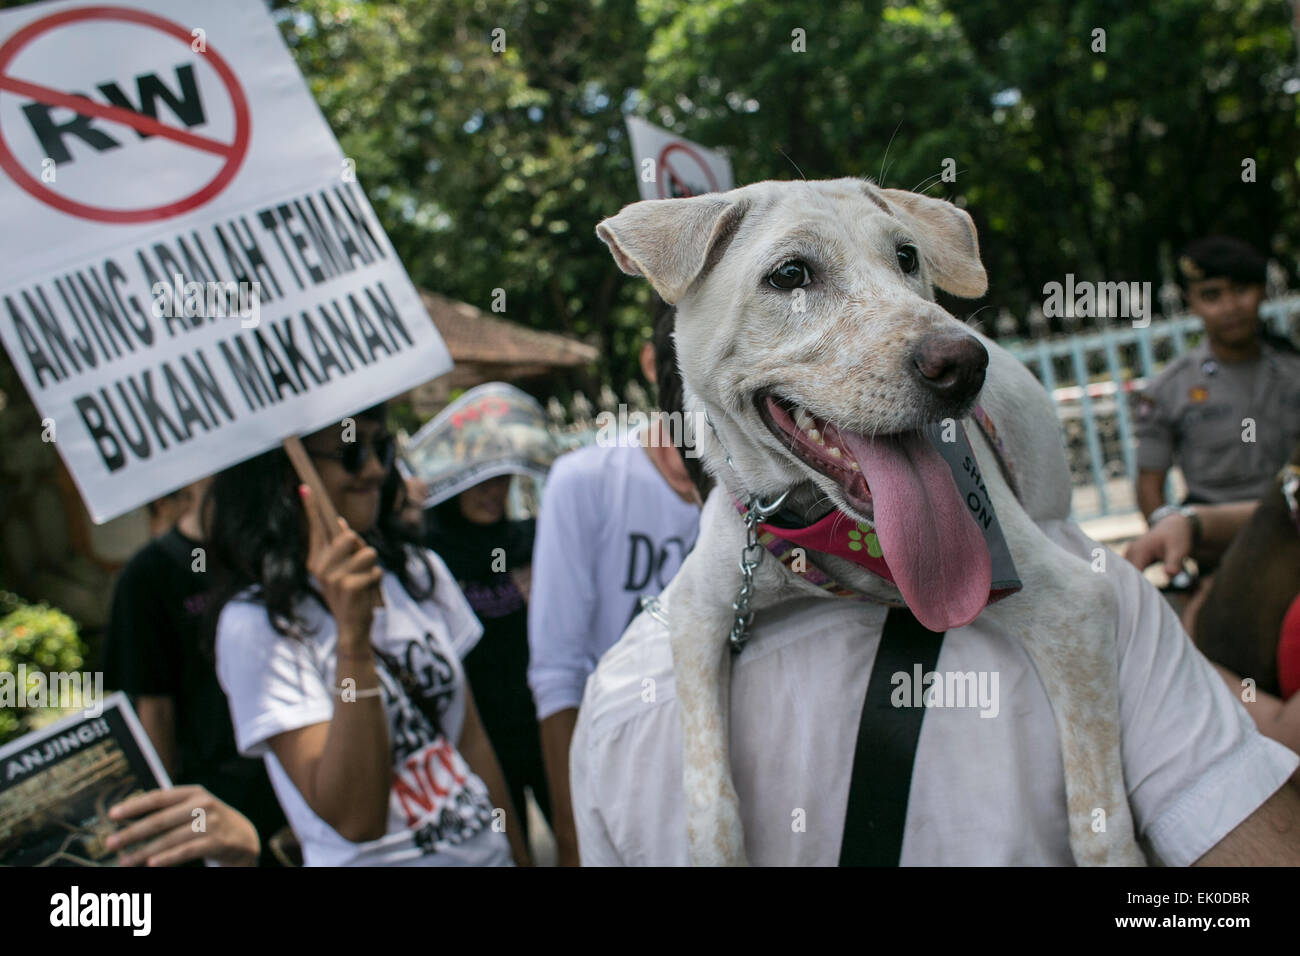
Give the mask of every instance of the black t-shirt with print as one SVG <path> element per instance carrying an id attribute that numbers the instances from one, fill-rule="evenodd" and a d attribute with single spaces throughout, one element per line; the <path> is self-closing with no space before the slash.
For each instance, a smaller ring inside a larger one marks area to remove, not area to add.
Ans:
<path id="1" fill-rule="evenodd" d="M 202 545 L 174 528 L 139 551 L 125 567 L 115 586 L 105 652 L 105 686 L 135 695 L 171 697 L 174 705 L 177 766 L 175 784 L 199 784 L 247 816 L 257 829 L 263 845 L 263 862 L 269 862 L 267 839 L 286 823 L 261 760 L 240 757 L 236 749 L 227 699 L 218 682 L 211 647 L 204 637 L 207 576 L 194 570 L 194 550 Z"/>
<path id="2" fill-rule="evenodd" d="M 523 785 L 531 786 L 544 814 L 550 814 L 535 708 L 527 680 L 529 655 L 526 600 L 517 587 L 512 572 L 529 568 L 535 531 L 535 520 L 511 521 L 503 519 L 492 525 L 477 525 L 463 517 L 455 498 L 426 511 L 426 544 L 444 560 L 484 628 L 482 639 L 462 661 L 483 723 L 517 802 Z"/>

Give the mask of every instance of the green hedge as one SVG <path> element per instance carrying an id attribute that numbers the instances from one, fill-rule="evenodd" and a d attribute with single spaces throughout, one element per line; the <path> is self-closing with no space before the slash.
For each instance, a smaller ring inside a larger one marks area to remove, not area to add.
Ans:
<path id="1" fill-rule="evenodd" d="M 69 616 L 44 604 L 29 605 L 11 593 L 0 590 L 0 673 L 13 674 L 16 681 L 19 666 L 25 664 L 27 675 L 37 672 L 71 672 L 81 670 L 87 650 L 75 623 Z M 49 708 L 38 710 L 4 706 L 0 711 L 0 744 L 10 741 L 49 721 L 57 713 Z"/>

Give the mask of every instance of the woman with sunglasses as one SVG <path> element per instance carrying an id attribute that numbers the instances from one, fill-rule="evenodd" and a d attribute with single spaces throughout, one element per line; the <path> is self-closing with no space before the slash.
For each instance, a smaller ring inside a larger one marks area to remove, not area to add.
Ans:
<path id="1" fill-rule="evenodd" d="M 240 752 L 264 757 L 274 789 L 302 846 L 305 865 L 504 865 L 528 862 L 495 756 L 479 720 L 461 662 L 483 631 L 440 558 L 408 542 L 395 512 L 400 483 L 381 405 L 302 439 L 340 521 L 332 530 L 282 450 L 276 449 L 221 473 L 212 484 L 208 536 L 220 577 L 215 641 L 218 674 L 228 699 Z"/>

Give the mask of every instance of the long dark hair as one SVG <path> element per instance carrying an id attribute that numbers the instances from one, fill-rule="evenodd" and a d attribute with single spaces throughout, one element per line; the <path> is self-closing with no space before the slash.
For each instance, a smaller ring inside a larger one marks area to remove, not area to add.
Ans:
<path id="1" fill-rule="evenodd" d="M 653 330 L 652 339 L 655 357 L 657 404 L 662 411 L 684 415 L 684 391 L 678 363 L 674 336 L 676 312 L 675 307 L 669 305 L 656 293 L 652 293 Z M 706 501 L 713 486 L 713 479 L 704 469 L 699 456 L 686 456 L 681 448 L 683 464 L 702 501 Z M 695 441 L 699 443 L 699 436 L 695 436 Z"/>
<path id="2" fill-rule="evenodd" d="M 286 453 L 278 447 L 217 474 L 208 490 L 203 513 L 204 534 L 215 577 L 209 608 L 209 628 L 212 635 L 222 607 L 238 593 L 250 589 L 252 598 L 265 605 L 271 626 L 283 636 L 303 636 L 306 625 L 295 612 L 295 605 L 306 596 L 325 603 L 309 582 L 306 565 L 308 538 L 305 514 L 297 490 L 300 481 Z M 381 487 L 378 521 L 362 538 L 377 551 L 380 565 L 397 576 L 404 589 L 418 602 L 433 596 L 433 571 L 423 549 L 398 518 L 405 487 L 396 467 L 390 467 Z M 359 413 L 355 417 L 385 422 L 385 406 L 381 404 Z M 414 580 L 408 559 L 414 553 L 422 567 L 422 581 Z"/>

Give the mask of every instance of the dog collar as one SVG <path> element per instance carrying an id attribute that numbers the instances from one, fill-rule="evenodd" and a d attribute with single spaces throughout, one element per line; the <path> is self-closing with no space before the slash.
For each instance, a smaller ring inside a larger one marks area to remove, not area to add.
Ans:
<path id="1" fill-rule="evenodd" d="M 837 556 L 860 566 L 891 584 L 895 582 L 871 522 L 861 522 L 837 509 L 806 527 L 787 527 L 767 520 L 775 515 L 783 496 L 770 507 L 760 506 L 753 497 L 744 505 L 732 495 L 733 505 L 751 529 L 750 541 L 766 550 L 791 572 L 834 596 L 897 605 L 901 603 L 870 598 L 839 583 L 830 575 L 807 560 L 807 551 L 813 551 Z M 1000 530 L 994 522 L 992 531 L 984 527 L 994 571 L 987 603 L 993 603 L 1019 590 L 1021 585 Z M 971 415 L 993 448 L 995 458 L 1013 493 L 1019 496 L 1010 460 L 991 418 L 981 406 L 976 405 Z M 741 625 L 739 615 L 732 639 L 733 650 L 739 650 L 744 643 L 746 627 Z M 955 477 L 961 483 L 959 455 L 948 460 Z M 973 455 L 963 433 L 960 448 Z"/>
<path id="2" fill-rule="evenodd" d="M 892 584 L 894 579 L 884 558 L 872 526 L 868 523 L 860 523 L 837 508 L 811 525 L 801 528 L 786 528 L 759 521 L 757 542 L 792 573 L 835 596 L 863 600 L 867 597 L 837 583 L 829 574 L 807 561 L 807 551 L 831 554 L 853 561 Z M 748 509 L 733 497 L 733 504 L 742 517 Z"/>

